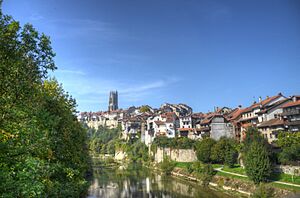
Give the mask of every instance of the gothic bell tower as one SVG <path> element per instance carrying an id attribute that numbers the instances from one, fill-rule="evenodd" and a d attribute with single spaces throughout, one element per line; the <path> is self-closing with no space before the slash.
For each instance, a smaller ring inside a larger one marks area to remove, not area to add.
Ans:
<path id="1" fill-rule="evenodd" d="M 108 111 L 113 111 L 118 109 L 118 92 L 116 91 L 111 91 L 109 95 L 109 100 Z"/>

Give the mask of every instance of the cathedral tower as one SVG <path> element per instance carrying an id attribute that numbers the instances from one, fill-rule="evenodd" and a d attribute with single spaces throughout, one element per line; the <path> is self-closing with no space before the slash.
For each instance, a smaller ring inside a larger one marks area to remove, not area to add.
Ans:
<path id="1" fill-rule="evenodd" d="M 111 91 L 109 97 L 109 102 L 108 111 L 113 111 L 118 109 L 118 92 L 116 91 Z"/>

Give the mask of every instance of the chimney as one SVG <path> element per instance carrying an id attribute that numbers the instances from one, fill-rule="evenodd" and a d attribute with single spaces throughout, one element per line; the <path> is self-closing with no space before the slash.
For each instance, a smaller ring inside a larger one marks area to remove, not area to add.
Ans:
<path id="1" fill-rule="evenodd" d="M 242 105 L 238 105 L 238 108 L 241 109 L 242 107 Z"/>
<path id="2" fill-rule="evenodd" d="M 262 100 L 262 97 L 260 95 L 259 98 L 259 104 Z"/>

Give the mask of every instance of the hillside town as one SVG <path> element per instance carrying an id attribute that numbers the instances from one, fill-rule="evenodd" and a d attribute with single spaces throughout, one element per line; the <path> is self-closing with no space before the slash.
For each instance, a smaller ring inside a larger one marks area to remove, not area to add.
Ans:
<path id="1" fill-rule="evenodd" d="M 196 140 L 208 137 L 218 140 L 222 137 L 227 137 L 242 141 L 245 136 L 246 129 L 251 126 L 257 127 L 263 136 L 271 145 L 277 138 L 278 132 L 283 131 L 298 132 L 300 129 L 300 95 L 289 96 L 285 96 L 281 93 L 273 96 L 264 98 L 260 97 L 258 101 L 254 101 L 250 106 L 246 107 L 239 106 L 234 108 L 228 107 L 215 107 L 213 111 L 209 112 L 193 112 L 192 108 L 185 104 L 171 104 L 167 103 L 163 104 L 158 108 L 153 108 L 147 105 L 139 107 L 132 106 L 127 109 L 118 109 L 118 91 L 111 91 L 109 99 L 108 111 L 92 112 L 82 112 L 78 115 L 78 119 L 92 128 L 98 129 L 98 127 L 103 126 L 110 128 L 116 128 L 121 125 L 122 131 L 122 138 L 125 139 L 140 137 L 142 142 L 149 146 L 152 143 L 155 137 L 161 136 L 165 136 L 169 138 L 180 137 L 185 137 Z"/>

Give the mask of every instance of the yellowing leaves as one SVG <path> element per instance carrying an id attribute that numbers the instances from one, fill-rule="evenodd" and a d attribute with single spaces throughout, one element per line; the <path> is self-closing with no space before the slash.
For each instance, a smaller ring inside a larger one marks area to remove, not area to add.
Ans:
<path id="1" fill-rule="evenodd" d="M 1 141 L 6 141 L 13 138 L 18 138 L 18 135 L 17 134 L 13 134 L 8 132 L 3 131 L 5 130 L 0 129 L 0 136 L 1 140 L 0 138 Z"/>

